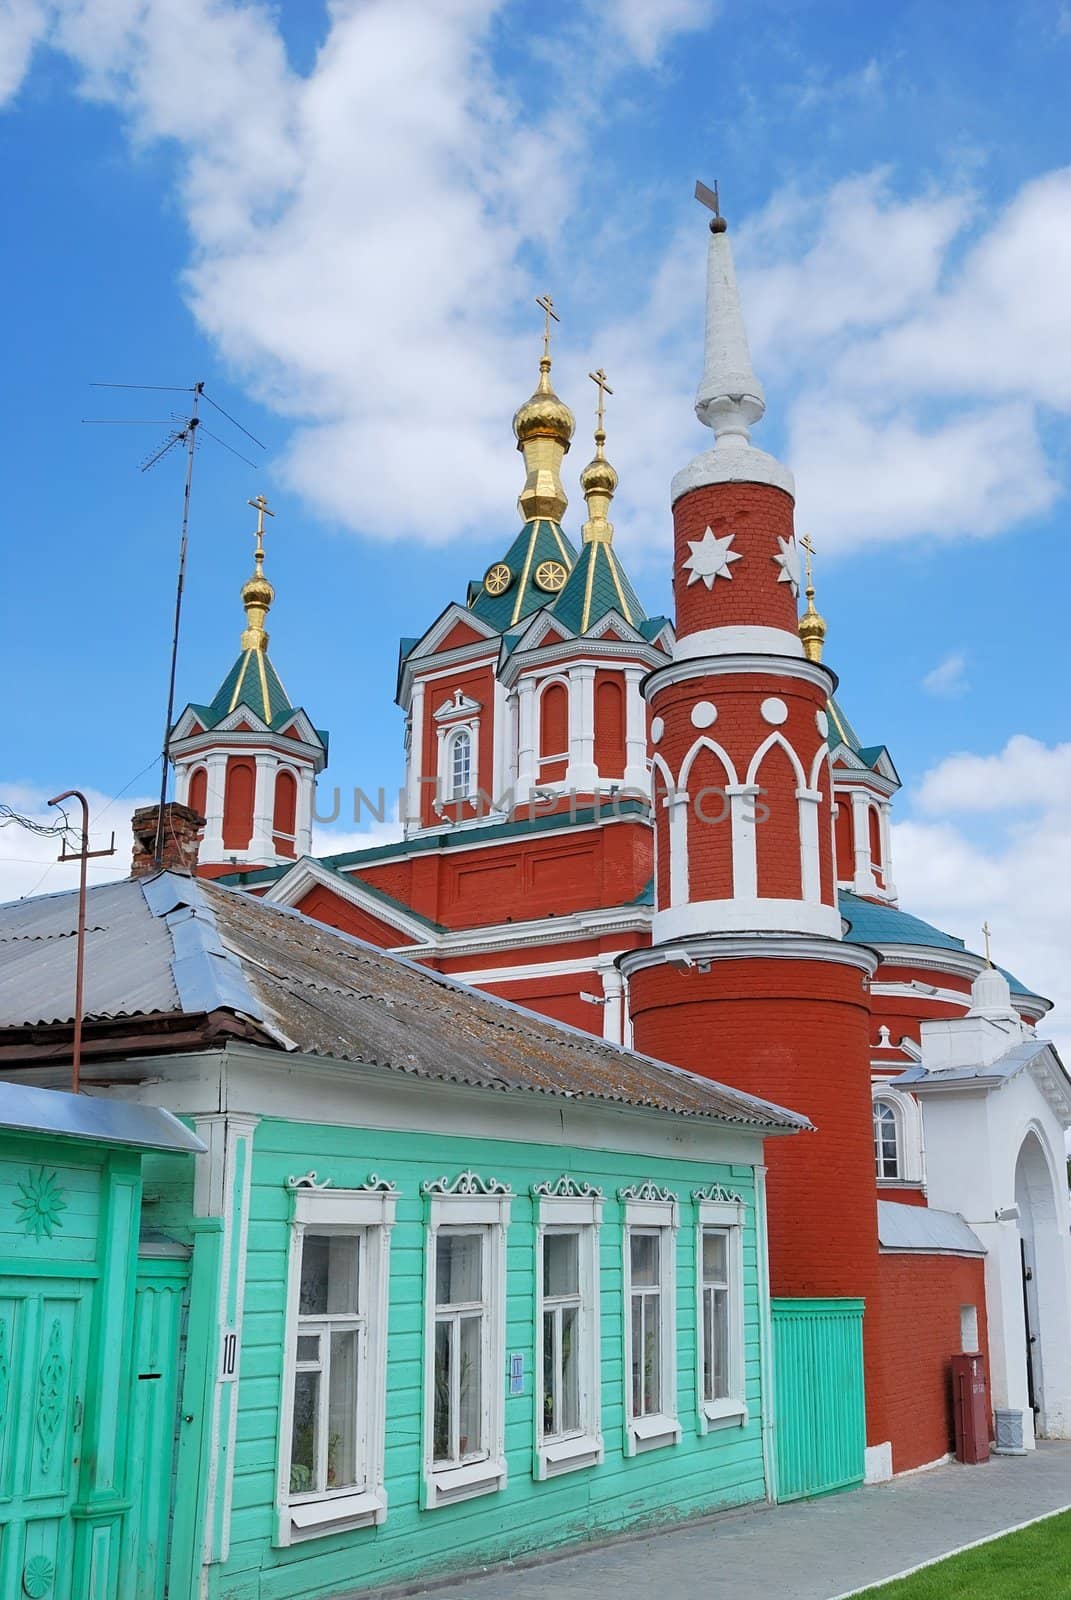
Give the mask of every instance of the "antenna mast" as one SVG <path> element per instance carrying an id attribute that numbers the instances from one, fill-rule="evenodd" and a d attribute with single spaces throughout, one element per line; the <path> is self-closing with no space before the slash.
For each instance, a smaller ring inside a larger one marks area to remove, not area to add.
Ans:
<path id="1" fill-rule="evenodd" d="M 194 385 L 190 415 L 183 430 L 187 454 L 173 628 L 170 662 L 167 708 L 162 747 L 160 800 L 154 849 L 154 857 L 157 868 L 162 865 L 164 840 L 165 811 L 169 761 L 169 741 L 173 720 L 178 648 L 188 537 L 188 527 L 197 429 L 199 425 L 198 402 L 204 390 L 203 381 Z"/>

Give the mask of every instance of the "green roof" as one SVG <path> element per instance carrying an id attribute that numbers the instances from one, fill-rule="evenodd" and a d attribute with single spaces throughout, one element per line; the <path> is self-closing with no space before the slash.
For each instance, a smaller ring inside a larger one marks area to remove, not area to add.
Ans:
<path id="1" fill-rule="evenodd" d="M 635 628 L 645 617 L 645 611 L 610 544 L 600 540 L 594 540 L 583 545 L 569 578 L 553 606 L 553 615 L 576 634 L 585 634 L 610 611 L 614 611 Z"/>
<path id="2" fill-rule="evenodd" d="M 963 939 L 946 933 L 921 919 L 894 906 L 868 900 L 846 891 L 840 891 L 839 896 L 840 913 L 848 923 L 847 941 L 858 944 L 888 945 L 905 944 L 969 953 Z M 1014 993 L 1035 998 L 1040 998 L 1005 969 L 1000 968 Z"/>
<path id="3" fill-rule="evenodd" d="M 828 714 L 839 743 L 844 744 L 854 752 L 858 754 L 861 749 L 861 743 L 859 737 L 845 715 L 836 698 L 831 696 L 828 702 Z"/>
<path id="4" fill-rule="evenodd" d="M 543 561 L 554 561 L 572 570 L 578 554 L 558 523 L 545 519 L 536 519 L 525 524 L 501 560 L 510 570 L 513 580 L 502 594 L 491 595 L 480 585 L 471 584 L 469 610 L 502 633 L 525 617 L 554 603 L 555 595 L 537 588 L 533 576 Z"/>

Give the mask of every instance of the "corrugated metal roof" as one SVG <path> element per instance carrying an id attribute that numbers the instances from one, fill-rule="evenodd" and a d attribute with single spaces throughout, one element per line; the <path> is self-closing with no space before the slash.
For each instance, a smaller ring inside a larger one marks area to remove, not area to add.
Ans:
<path id="1" fill-rule="evenodd" d="M 179 1000 L 171 970 L 173 947 L 167 925 L 151 917 L 137 883 L 119 882 L 92 887 L 88 892 L 84 1008 L 87 1017 L 105 1018 L 179 1010 Z M 0 905 L 0 1026 L 71 1022 L 74 1011 L 77 894 L 65 892 Z"/>
<path id="2" fill-rule="evenodd" d="M 878 1240 L 882 1247 L 896 1251 L 930 1253 L 953 1252 L 959 1254 L 985 1255 L 986 1249 L 961 1214 L 898 1202 L 878 1200 Z"/>
<path id="3" fill-rule="evenodd" d="M 270 1043 L 303 1053 L 361 1061 L 431 1080 L 627 1105 L 772 1131 L 807 1128 L 807 1119 L 723 1085 L 618 1047 L 456 982 L 284 908 L 213 882 L 167 873 L 90 890 L 88 923 L 95 931 L 87 951 L 87 1018 L 167 1011 L 195 1014 L 225 1009 L 252 1020 Z M 73 939 L 61 935 L 72 926 L 74 894 L 0 908 L 0 1028 L 54 1020 L 69 1007 L 56 996 L 73 988 Z M 2 952 L 37 950 L 28 989 L 10 980 Z"/>

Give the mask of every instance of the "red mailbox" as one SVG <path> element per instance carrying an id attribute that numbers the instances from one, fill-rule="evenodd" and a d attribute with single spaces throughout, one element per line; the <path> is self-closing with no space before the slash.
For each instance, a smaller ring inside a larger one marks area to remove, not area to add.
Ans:
<path id="1" fill-rule="evenodd" d="M 952 1356 L 952 1372 L 956 1457 L 961 1463 L 974 1464 L 986 1462 L 989 1458 L 990 1419 L 986 1401 L 985 1359 L 981 1353 L 964 1353 Z"/>

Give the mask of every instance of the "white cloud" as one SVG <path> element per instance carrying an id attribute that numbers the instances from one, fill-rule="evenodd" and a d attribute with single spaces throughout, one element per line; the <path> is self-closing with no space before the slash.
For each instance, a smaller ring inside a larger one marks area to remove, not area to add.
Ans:
<path id="1" fill-rule="evenodd" d="M 916 807 L 928 814 L 1039 810 L 1071 811 L 1071 742 L 1049 746 L 1028 735 L 1015 734 L 998 754 L 984 756 L 971 753 L 952 754 L 925 775 L 915 798 Z M 1071 897 L 1071 879 L 1065 885 L 1065 892 Z"/>
<path id="2" fill-rule="evenodd" d="M 34 834 L 13 821 L 0 828 L 0 904 L 32 894 L 49 894 L 78 887 L 78 864 L 59 864 L 61 838 Z M 137 807 L 152 803 L 147 799 L 127 796 L 111 797 L 94 790 L 86 790 L 90 819 L 90 848 L 107 849 L 113 830 L 115 835 L 115 855 L 88 862 L 87 879 L 89 886 L 129 876 L 133 845 L 130 820 Z M 49 791 L 28 783 L 1 783 L 0 802 L 43 826 L 52 826 L 60 819 L 58 810 L 47 806 Z M 81 813 L 78 803 L 65 802 L 64 808 L 74 828 L 79 829 Z M 77 838 L 67 848 L 77 847 Z"/>
<path id="3" fill-rule="evenodd" d="M 35 48 L 45 36 L 49 25 L 51 8 L 44 0 L 0 0 L 0 107 L 17 93 L 23 81 Z"/>
<path id="4" fill-rule="evenodd" d="M 601 16 L 606 33 L 623 39 L 640 65 L 651 66 L 655 64 L 668 44 L 680 33 L 700 30 L 710 25 L 717 11 L 715 0 L 597 0 L 597 9 Z"/>
<path id="5" fill-rule="evenodd" d="M 992 927 L 994 957 L 1030 988 L 1056 1002 L 1056 1012 L 1039 1030 L 1055 1039 L 1071 1066 L 1071 910 L 1071 745 L 1046 746 L 1024 735 L 1016 735 L 997 756 L 957 753 L 928 771 L 914 802 L 924 818 L 900 823 L 894 827 L 894 861 L 901 902 L 905 908 L 966 939 L 969 948 L 980 949 L 982 922 Z M 964 813 L 990 811 L 990 827 L 983 843 L 969 836 L 960 818 Z"/>
<path id="6" fill-rule="evenodd" d="M 960 695 L 970 687 L 966 674 L 966 656 L 961 652 L 953 652 L 948 655 L 923 677 L 920 684 L 926 692 L 940 697 L 951 697 Z"/>

